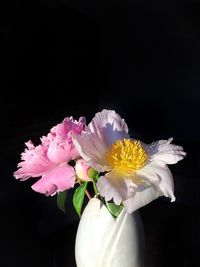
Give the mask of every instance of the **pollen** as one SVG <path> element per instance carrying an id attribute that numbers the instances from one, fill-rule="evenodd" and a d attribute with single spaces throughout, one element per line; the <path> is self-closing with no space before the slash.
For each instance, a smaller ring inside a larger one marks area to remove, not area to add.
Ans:
<path id="1" fill-rule="evenodd" d="M 110 150 L 107 151 L 106 156 L 109 164 L 116 173 L 123 176 L 130 176 L 136 171 L 142 168 L 145 164 L 148 158 L 148 156 L 142 145 L 140 141 L 134 141 L 130 139 L 121 139 L 123 140 L 118 140 L 111 146 Z"/>

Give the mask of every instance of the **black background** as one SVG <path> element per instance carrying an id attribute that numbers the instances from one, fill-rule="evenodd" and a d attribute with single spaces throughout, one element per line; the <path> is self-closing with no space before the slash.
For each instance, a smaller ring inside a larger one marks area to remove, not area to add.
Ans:
<path id="1" fill-rule="evenodd" d="M 52 126 L 62 121 L 64 117 L 73 115 L 77 120 L 79 116 L 86 116 L 88 123 L 96 112 L 104 108 L 115 109 L 128 123 L 131 135 L 146 142 L 167 138 L 174 137 L 174 142 L 184 147 L 188 156 L 176 165 L 170 167 L 174 176 L 176 203 L 171 203 L 167 198 L 160 198 L 140 209 L 146 237 L 146 260 L 145 267 L 185 266 L 190 267 L 199 266 L 200 230 L 199 190 L 200 184 L 199 170 L 200 128 L 199 118 L 200 112 L 200 3 L 194 0 L 180 1 L 139 1 L 71 0 L 66 1 L 36 0 L 34 1 L 8 1 L 0 3 L 1 37 L 1 68 L 0 117 L 1 121 L 0 212 L 0 261 L 2 267 L 19 266 L 55 267 L 74 266 L 74 243 L 78 220 L 71 203 L 72 192 L 69 192 L 67 207 L 68 211 L 65 215 L 57 209 L 55 197 L 48 198 L 31 190 L 32 180 L 21 182 L 15 180 L 12 175 L 20 158 L 20 154 L 24 149 L 24 142 L 31 139 L 37 144 L 40 136 L 45 135 Z"/>

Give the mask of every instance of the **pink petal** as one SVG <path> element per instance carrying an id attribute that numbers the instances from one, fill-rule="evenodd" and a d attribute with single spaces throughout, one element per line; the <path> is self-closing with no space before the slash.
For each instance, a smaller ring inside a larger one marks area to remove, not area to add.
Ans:
<path id="1" fill-rule="evenodd" d="M 60 144 L 55 142 L 51 142 L 49 146 L 47 155 L 50 160 L 55 163 L 67 162 L 71 160 L 71 155 L 70 146 L 67 142 L 64 144 Z"/>
<path id="2" fill-rule="evenodd" d="M 33 183 L 32 189 L 37 192 L 44 194 L 48 196 L 53 195 L 57 192 L 61 192 L 67 189 L 74 187 L 75 181 L 75 173 L 73 167 L 70 166 L 64 163 L 63 163 L 46 174 L 34 184 Z"/>
<path id="3" fill-rule="evenodd" d="M 48 157 L 52 162 L 59 163 L 67 161 L 73 160 L 79 157 L 79 154 L 74 145 L 72 141 L 72 134 L 77 134 L 79 135 L 82 131 L 84 127 L 85 119 L 81 117 L 78 122 L 73 120 L 73 117 L 68 117 L 63 120 L 63 122 L 53 127 L 47 137 L 47 141 L 43 136 L 43 142 L 47 143 L 48 138 L 49 139 L 48 150 Z"/>
<path id="4" fill-rule="evenodd" d="M 18 165 L 18 170 L 14 172 L 14 175 L 16 179 L 26 180 L 27 179 L 31 177 L 38 177 L 43 175 L 50 170 L 55 167 L 55 163 L 52 162 L 48 159 L 47 154 L 47 147 L 44 145 L 39 145 L 35 147 L 31 141 L 30 141 L 26 143 L 27 148 L 21 155 L 22 160 Z"/>

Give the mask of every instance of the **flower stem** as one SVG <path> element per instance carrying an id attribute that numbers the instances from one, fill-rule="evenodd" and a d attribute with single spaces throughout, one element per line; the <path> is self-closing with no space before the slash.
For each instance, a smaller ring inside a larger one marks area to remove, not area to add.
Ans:
<path id="1" fill-rule="evenodd" d="M 93 180 L 93 188 L 96 196 L 99 194 L 95 183 Z"/>
<path id="2" fill-rule="evenodd" d="M 91 195 L 89 193 L 87 189 L 86 190 L 85 192 L 89 200 L 91 199 Z"/>

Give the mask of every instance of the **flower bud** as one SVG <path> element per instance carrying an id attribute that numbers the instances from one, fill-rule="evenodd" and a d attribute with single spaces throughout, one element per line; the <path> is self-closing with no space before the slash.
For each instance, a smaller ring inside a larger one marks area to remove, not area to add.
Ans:
<path id="1" fill-rule="evenodd" d="M 80 180 L 85 181 L 91 181 L 93 180 L 89 177 L 88 172 L 88 170 L 91 169 L 87 164 L 85 160 L 81 159 L 79 160 L 77 160 L 76 163 L 75 168 L 76 174 Z"/>

